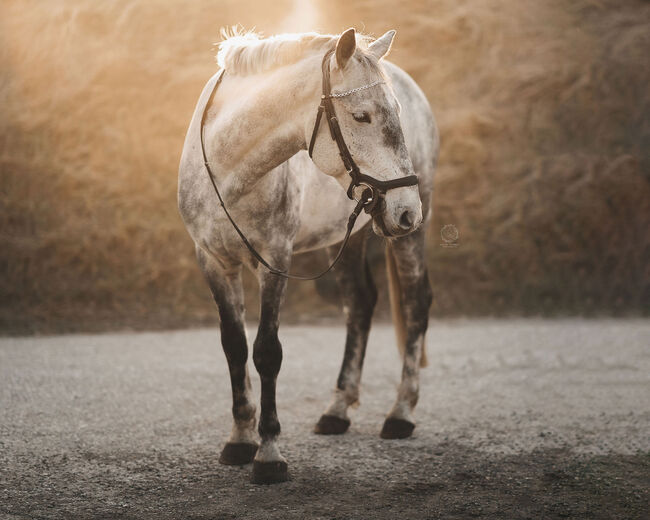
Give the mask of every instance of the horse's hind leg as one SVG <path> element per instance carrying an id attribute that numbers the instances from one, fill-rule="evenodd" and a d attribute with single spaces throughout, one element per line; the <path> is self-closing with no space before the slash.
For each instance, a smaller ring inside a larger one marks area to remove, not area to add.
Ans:
<path id="1" fill-rule="evenodd" d="M 340 434 L 346 432 L 350 424 L 347 413 L 348 407 L 358 404 L 361 373 L 372 316 L 377 298 L 377 292 L 371 276 L 366 256 L 366 247 L 368 228 L 352 236 L 335 271 L 340 288 L 347 322 L 347 333 L 344 357 L 337 381 L 334 397 L 332 402 L 321 417 L 315 427 L 315 434 Z"/>
<path id="2" fill-rule="evenodd" d="M 410 436 L 415 426 L 412 413 L 418 399 L 419 391 L 419 370 L 424 355 L 425 335 L 427 329 L 429 309 L 432 301 L 432 293 L 429 283 L 425 259 L 425 226 L 407 237 L 390 240 L 387 246 L 387 262 L 389 270 L 391 297 L 398 335 L 403 339 L 404 355 L 401 381 L 396 402 L 386 418 L 380 436 L 387 439 L 405 438 Z"/>
<path id="3" fill-rule="evenodd" d="M 282 348 L 278 337 L 279 319 L 279 311 L 284 295 L 287 283 L 286 279 L 273 274 L 260 267 L 259 271 L 261 306 L 259 328 L 254 344 L 253 359 L 261 381 L 261 406 L 259 428 L 261 444 L 254 461 L 252 483 L 269 484 L 288 480 L 287 463 L 280 453 L 277 441 L 281 429 L 276 407 L 276 382 L 282 360 Z M 282 262 L 272 258 L 274 265 L 282 267 Z"/>
<path id="4" fill-rule="evenodd" d="M 258 448 L 255 430 L 255 421 L 256 409 L 251 398 L 251 385 L 246 365 L 248 353 L 244 319 L 244 305 L 241 278 L 241 266 L 228 270 L 219 265 L 215 260 L 202 250 L 197 247 L 197 257 L 201 268 L 207 280 L 220 314 L 221 341 L 227 360 L 230 374 L 233 402 L 233 427 L 230 437 L 221 454 L 219 460 L 222 464 L 240 465 L 252 462 Z"/>

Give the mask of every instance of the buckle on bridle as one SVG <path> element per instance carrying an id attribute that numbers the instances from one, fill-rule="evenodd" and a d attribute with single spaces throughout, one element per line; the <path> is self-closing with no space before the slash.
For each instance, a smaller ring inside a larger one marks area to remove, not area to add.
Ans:
<path id="1" fill-rule="evenodd" d="M 359 182 L 357 183 L 351 183 L 348 191 L 350 198 L 362 206 L 363 210 L 368 214 L 371 214 L 379 201 L 381 197 L 381 192 L 372 185 L 365 182 Z M 359 198 L 355 197 L 355 189 L 362 186 L 363 190 Z"/>
<path id="2" fill-rule="evenodd" d="M 372 187 L 368 184 L 364 182 L 359 182 L 361 183 L 351 185 L 352 191 L 352 196 L 351 198 L 357 202 L 364 200 L 364 205 L 370 202 L 374 199 L 374 191 Z M 355 197 L 355 189 L 359 187 L 364 187 L 363 191 L 361 192 L 361 196 L 358 198 Z"/>

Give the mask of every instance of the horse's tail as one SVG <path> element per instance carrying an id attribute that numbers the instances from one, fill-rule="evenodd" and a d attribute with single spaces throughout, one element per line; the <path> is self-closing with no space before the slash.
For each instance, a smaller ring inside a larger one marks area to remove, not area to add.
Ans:
<path id="1" fill-rule="evenodd" d="M 386 263 L 390 302 L 393 322 L 395 329 L 398 349 L 402 358 L 404 357 L 406 346 L 406 326 L 401 295 L 400 281 L 394 254 L 389 244 L 386 244 Z M 427 341 L 422 341 L 422 350 L 420 364 L 421 367 L 426 367 L 428 363 L 425 346 Z"/>

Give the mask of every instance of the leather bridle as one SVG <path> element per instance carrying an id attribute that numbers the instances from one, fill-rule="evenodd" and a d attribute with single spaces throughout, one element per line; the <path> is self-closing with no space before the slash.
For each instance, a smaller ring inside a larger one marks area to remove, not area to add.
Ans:
<path id="1" fill-rule="evenodd" d="M 294 275 L 271 266 L 250 243 L 230 214 L 218 188 L 205 151 L 203 130 L 208 110 L 226 71 L 222 70 L 215 83 L 202 115 L 200 130 L 201 151 L 205 167 L 212 185 L 226 216 L 244 244 L 253 256 L 274 275 L 297 280 L 315 280 L 329 272 L 340 259 L 349 239 L 357 218 L 362 210 L 374 217 L 379 211 L 381 201 L 388 189 L 418 185 L 418 176 L 412 175 L 386 181 L 379 180 L 362 173 L 355 162 L 343 138 L 332 100 L 334 98 L 347 96 L 364 89 L 373 87 L 384 82 L 378 81 L 344 92 L 332 94 L 331 90 L 329 61 L 335 51 L 333 48 L 324 55 L 322 63 L 322 96 L 309 146 L 309 155 L 311 159 L 322 116 L 326 115 L 332 139 L 336 142 L 340 156 L 347 171 L 352 179 L 346 193 L 349 198 L 358 202 L 348 219 L 345 236 L 335 258 L 328 268 L 316 275 L 310 276 Z M 356 200 L 354 190 L 360 186 L 364 187 L 360 198 Z"/>
<path id="2" fill-rule="evenodd" d="M 418 185 L 418 177 L 414 175 L 383 181 L 362 173 L 351 155 L 343 137 L 332 99 L 347 96 L 359 91 L 384 83 L 383 81 L 378 81 L 340 93 L 333 94 L 331 90 L 330 73 L 330 58 L 336 50 L 332 49 L 324 55 L 322 63 L 322 88 L 321 103 L 319 107 L 309 146 L 309 155 L 311 159 L 323 113 L 326 117 L 332 139 L 336 142 L 343 164 L 351 178 L 350 184 L 347 190 L 347 196 L 354 201 L 354 191 L 356 187 L 364 186 L 366 194 L 361 198 L 369 198 L 370 202 L 364 204 L 364 211 L 374 216 L 375 210 L 379 208 L 378 203 L 389 189 Z"/>

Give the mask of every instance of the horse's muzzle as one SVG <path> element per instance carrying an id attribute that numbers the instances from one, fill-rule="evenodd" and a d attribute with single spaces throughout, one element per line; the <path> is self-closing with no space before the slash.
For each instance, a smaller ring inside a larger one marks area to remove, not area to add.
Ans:
<path id="1" fill-rule="evenodd" d="M 373 220 L 373 228 L 376 234 L 388 238 L 393 238 L 407 235 L 417 230 L 422 222 L 422 207 L 417 186 L 415 190 L 409 187 L 405 187 L 402 189 L 396 190 L 381 194 L 371 213 Z"/>
<path id="2" fill-rule="evenodd" d="M 386 203 L 383 197 L 375 205 L 374 211 L 370 214 L 372 215 L 373 231 L 379 236 L 386 238 L 395 238 L 405 236 L 417 230 L 422 222 L 421 212 L 409 209 L 404 209 L 397 220 L 393 225 L 387 225 L 385 217 L 386 207 Z"/>

